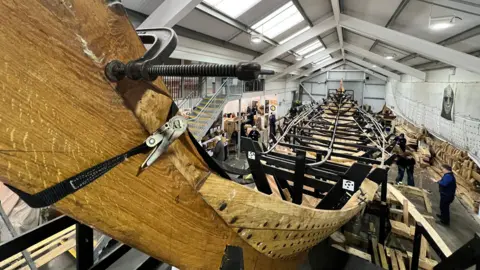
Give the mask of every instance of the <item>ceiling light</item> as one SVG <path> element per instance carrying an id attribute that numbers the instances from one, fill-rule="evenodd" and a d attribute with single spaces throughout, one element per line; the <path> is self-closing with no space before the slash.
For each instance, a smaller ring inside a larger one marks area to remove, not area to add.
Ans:
<path id="1" fill-rule="evenodd" d="M 304 58 L 301 56 L 296 56 L 295 60 L 298 61 L 300 61 Z"/>
<path id="2" fill-rule="evenodd" d="M 389 53 L 391 54 L 386 54 L 384 55 L 385 59 L 391 60 L 395 58 L 395 57 L 398 55 L 394 54 Z"/>
<path id="3" fill-rule="evenodd" d="M 374 65 L 371 67 L 375 68 L 378 66 Z"/>
<path id="4" fill-rule="evenodd" d="M 251 39 L 250 41 L 255 44 L 258 44 L 262 42 L 262 39 L 261 35 L 253 35 L 252 34 Z"/>
<path id="5" fill-rule="evenodd" d="M 202 2 L 204 2 L 218 10 L 233 18 L 237 18 L 238 17 L 257 4 L 262 0 L 244 0 L 240 3 L 239 1 L 235 0 L 205 0 Z"/>
<path id="6" fill-rule="evenodd" d="M 294 2 L 290 1 L 275 11 L 252 26 L 251 28 L 262 33 L 269 38 L 273 38 L 277 36 L 291 28 L 304 20 L 303 16 L 301 14 L 293 3 Z"/>
<path id="7" fill-rule="evenodd" d="M 304 56 L 306 58 L 308 58 L 320 52 L 325 50 L 325 48 L 323 47 L 310 53 Z"/>
<path id="8" fill-rule="evenodd" d="M 456 19 L 458 19 L 463 20 L 459 17 L 455 16 L 432 17 L 430 15 L 429 20 L 429 28 L 433 30 L 442 30 L 454 26 Z"/>

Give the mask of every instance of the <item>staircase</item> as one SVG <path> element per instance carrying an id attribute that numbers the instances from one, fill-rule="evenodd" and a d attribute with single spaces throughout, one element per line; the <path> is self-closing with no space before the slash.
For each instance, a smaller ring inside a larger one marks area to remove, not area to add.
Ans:
<path id="1" fill-rule="evenodd" d="M 188 127 L 193 136 L 198 140 L 201 140 L 204 135 L 206 134 L 220 114 L 223 112 L 223 109 L 227 102 L 241 98 L 243 91 L 243 83 L 241 83 L 232 79 L 227 79 L 211 97 L 204 97 L 194 109 L 188 119 Z"/>

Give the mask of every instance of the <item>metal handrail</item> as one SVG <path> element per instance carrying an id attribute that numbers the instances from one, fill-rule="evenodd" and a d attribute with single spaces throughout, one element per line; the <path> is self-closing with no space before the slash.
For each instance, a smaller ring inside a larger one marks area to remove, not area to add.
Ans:
<path id="1" fill-rule="evenodd" d="M 222 91 L 220 91 L 224 86 L 227 82 L 229 80 L 225 80 L 222 84 L 218 89 L 215 94 L 211 97 L 207 103 L 194 118 L 189 118 L 188 121 L 193 121 L 197 120 L 202 113 L 219 94 Z"/>
<path id="2" fill-rule="evenodd" d="M 182 107 L 191 97 L 192 96 L 197 93 L 198 93 L 198 90 L 194 90 L 196 91 L 193 91 L 183 99 L 181 103 L 177 105 L 178 108 L 182 108 Z"/>

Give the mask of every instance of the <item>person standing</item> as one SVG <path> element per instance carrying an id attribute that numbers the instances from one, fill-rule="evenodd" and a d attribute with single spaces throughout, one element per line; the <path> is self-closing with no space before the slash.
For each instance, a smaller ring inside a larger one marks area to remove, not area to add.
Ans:
<path id="1" fill-rule="evenodd" d="M 270 136 L 271 136 L 275 137 L 276 133 L 276 125 L 275 127 L 276 122 L 276 118 L 275 113 L 272 112 L 269 118 L 269 122 Z"/>
<path id="2" fill-rule="evenodd" d="M 253 126 L 253 127 L 248 136 L 250 138 L 255 141 L 258 141 L 260 137 L 260 135 L 259 131 L 258 131 L 256 126 Z"/>
<path id="3" fill-rule="evenodd" d="M 442 171 L 444 174 L 440 180 L 430 178 L 435 182 L 439 184 L 440 200 L 440 208 L 441 214 L 436 215 L 441 219 L 436 222 L 449 226 L 450 222 L 450 205 L 453 201 L 455 197 L 456 187 L 456 180 L 451 167 L 445 163 L 442 167 Z"/>
<path id="4" fill-rule="evenodd" d="M 222 141 L 221 135 L 217 135 L 219 136 L 215 137 L 216 143 L 214 148 L 212 157 L 216 160 L 222 164 L 225 159 L 225 151 L 224 144 Z"/>
<path id="5" fill-rule="evenodd" d="M 414 178 L 413 174 L 414 172 L 415 160 L 410 152 L 406 151 L 400 144 L 400 146 L 395 148 L 394 152 L 397 154 L 397 158 L 396 163 L 398 170 L 398 172 L 396 180 L 396 184 L 401 184 L 403 181 L 404 175 L 406 171 L 407 173 L 407 182 L 409 186 L 415 186 L 414 183 Z"/>

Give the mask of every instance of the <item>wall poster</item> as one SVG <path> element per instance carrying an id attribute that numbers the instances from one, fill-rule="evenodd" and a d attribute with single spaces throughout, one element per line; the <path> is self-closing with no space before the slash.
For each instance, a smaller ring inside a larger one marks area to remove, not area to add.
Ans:
<path id="1" fill-rule="evenodd" d="M 454 110 L 454 96 L 455 98 L 454 89 L 450 86 L 452 85 L 448 85 L 444 90 L 443 97 L 442 109 L 441 113 L 441 117 L 447 120 L 452 121 L 454 120 L 453 114 Z"/>

